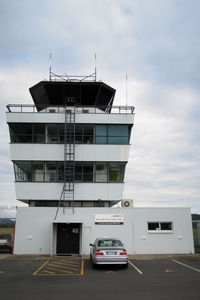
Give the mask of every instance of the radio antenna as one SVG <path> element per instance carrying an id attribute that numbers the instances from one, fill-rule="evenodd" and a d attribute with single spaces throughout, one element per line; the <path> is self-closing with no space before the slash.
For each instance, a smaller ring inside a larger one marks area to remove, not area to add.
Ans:
<path id="1" fill-rule="evenodd" d="M 52 54 L 50 52 L 49 61 L 50 64 L 49 69 L 49 81 L 51 81 L 51 62 Z"/>
<path id="2" fill-rule="evenodd" d="M 126 73 L 126 105 L 127 107 L 128 95 L 128 91 L 127 87 L 128 77 Z"/>
<path id="3" fill-rule="evenodd" d="M 97 57 L 95 52 L 95 81 L 97 81 Z"/>

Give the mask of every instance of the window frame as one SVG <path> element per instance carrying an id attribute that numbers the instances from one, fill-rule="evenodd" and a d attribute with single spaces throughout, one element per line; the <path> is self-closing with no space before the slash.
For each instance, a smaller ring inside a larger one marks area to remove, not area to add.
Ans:
<path id="1" fill-rule="evenodd" d="M 148 233 L 156 233 L 154 234 L 161 233 L 173 233 L 174 231 L 174 226 L 173 221 L 148 221 L 147 224 L 147 229 Z M 162 224 L 169 224 L 171 225 L 171 229 L 166 230 L 165 228 L 163 231 L 162 226 Z M 158 227 L 155 229 L 149 229 L 149 225 L 151 224 L 155 224 L 158 223 Z"/>

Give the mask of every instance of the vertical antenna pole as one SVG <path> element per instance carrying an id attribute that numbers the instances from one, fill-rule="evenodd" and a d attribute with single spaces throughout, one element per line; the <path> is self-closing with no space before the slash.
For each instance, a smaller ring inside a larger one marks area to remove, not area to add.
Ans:
<path id="1" fill-rule="evenodd" d="M 95 54 L 95 82 L 97 79 L 97 68 L 96 61 L 97 63 L 96 56 L 96 52 Z"/>
<path id="2" fill-rule="evenodd" d="M 128 95 L 127 84 L 128 78 L 127 73 L 126 76 L 126 105 L 127 107 Z"/>
<path id="3" fill-rule="evenodd" d="M 50 62 L 49 73 L 49 81 L 51 81 L 51 55 L 52 57 L 51 52 L 49 58 Z"/>

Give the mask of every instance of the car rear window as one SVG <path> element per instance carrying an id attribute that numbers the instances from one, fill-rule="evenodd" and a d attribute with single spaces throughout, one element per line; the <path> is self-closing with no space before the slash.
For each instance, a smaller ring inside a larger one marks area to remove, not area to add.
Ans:
<path id="1" fill-rule="evenodd" d="M 115 240 L 108 239 L 104 240 L 99 240 L 97 246 L 100 247 L 121 247 L 123 246 L 120 240 Z"/>

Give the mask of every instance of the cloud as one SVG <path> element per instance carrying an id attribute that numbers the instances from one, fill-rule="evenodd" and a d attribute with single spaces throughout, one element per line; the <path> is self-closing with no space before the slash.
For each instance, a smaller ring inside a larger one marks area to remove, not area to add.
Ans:
<path id="1" fill-rule="evenodd" d="M 94 69 L 94 54 L 97 53 L 97 77 L 117 89 L 115 104 L 126 104 L 126 99 L 125 75 L 128 74 L 128 104 L 136 106 L 135 125 L 133 129 L 132 145 L 129 162 L 127 168 L 124 198 L 134 198 L 136 205 L 166 205 L 191 206 L 195 212 L 200 212 L 199 198 L 200 158 L 200 135 L 199 131 L 200 123 L 200 104 L 199 77 L 200 55 L 199 21 L 200 3 L 196 0 L 191 1 L 183 0 L 142 0 L 119 0 L 86 1 L 71 0 L 67 1 L 43 0 L 37 3 L 31 0 L 2 0 L 0 4 L 0 22 L 1 38 L 0 61 L 1 65 L 0 80 L 1 121 L 0 128 L 0 141 L 1 205 L 15 201 L 12 164 L 10 162 L 8 130 L 5 117 L 5 108 L 7 103 L 32 103 L 28 89 L 40 80 L 47 79 L 50 62 L 48 53 L 52 52 L 51 69 L 58 73 L 90 74 Z"/>

